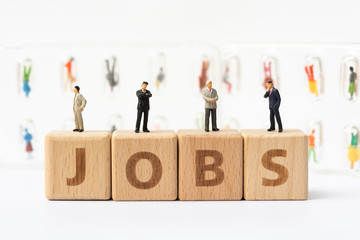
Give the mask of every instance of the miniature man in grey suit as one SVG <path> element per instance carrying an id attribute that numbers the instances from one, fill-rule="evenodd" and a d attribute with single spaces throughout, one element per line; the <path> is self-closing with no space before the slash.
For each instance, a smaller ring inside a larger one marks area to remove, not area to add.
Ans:
<path id="1" fill-rule="evenodd" d="M 75 123 L 75 129 L 72 130 L 74 131 L 83 132 L 84 130 L 83 123 L 82 112 L 85 107 L 87 102 L 85 98 L 79 93 L 80 89 L 80 87 L 79 86 L 75 86 L 74 89 L 75 94 L 74 99 L 73 108 Z"/>
<path id="2" fill-rule="evenodd" d="M 216 118 L 216 112 L 217 104 L 216 102 L 218 99 L 217 91 L 216 90 L 212 88 L 212 81 L 208 80 L 206 83 L 206 87 L 202 89 L 202 96 L 205 101 L 205 131 L 209 133 L 209 120 L 210 114 L 211 112 L 212 122 L 212 130 L 215 131 L 220 131 L 217 127 Z"/>

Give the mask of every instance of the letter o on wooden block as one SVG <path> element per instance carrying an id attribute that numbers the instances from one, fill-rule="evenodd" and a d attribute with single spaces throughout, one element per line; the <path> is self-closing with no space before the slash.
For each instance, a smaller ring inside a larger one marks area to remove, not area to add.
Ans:
<path id="1" fill-rule="evenodd" d="M 86 131 L 81 133 L 69 131 L 53 131 L 45 136 L 45 193 L 47 198 L 51 200 L 109 200 L 111 196 L 110 146 L 111 140 L 111 133 L 107 131 Z"/>
<path id="2" fill-rule="evenodd" d="M 177 196 L 177 138 L 174 131 L 151 131 L 151 133 L 135 133 L 132 131 L 118 130 L 113 133 L 112 140 L 112 195 L 114 200 L 176 200 Z"/>
<path id="3" fill-rule="evenodd" d="M 179 160 L 179 200 L 242 200 L 243 171 L 243 139 L 240 133 L 235 130 L 221 130 L 218 132 L 204 132 L 204 130 L 178 130 Z"/>
<path id="4" fill-rule="evenodd" d="M 127 179 L 132 186 L 138 189 L 149 189 L 154 187 L 158 184 L 161 179 L 162 173 L 162 167 L 160 159 L 154 154 L 150 152 L 139 152 L 132 155 L 127 162 L 126 167 L 126 173 Z M 147 181 L 143 182 L 138 179 L 136 175 L 136 168 L 137 164 L 141 159 L 145 159 L 149 160 L 151 164 L 153 169 L 151 178 Z"/>
<path id="5" fill-rule="evenodd" d="M 286 129 L 283 133 L 273 132 L 268 132 L 265 130 L 242 130 L 241 132 L 244 138 L 244 198 L 247 200 L 305 200 L 308 196 L 308 172 L 307 143 L 308 139 L 305 133 L 299 130 Z"/>

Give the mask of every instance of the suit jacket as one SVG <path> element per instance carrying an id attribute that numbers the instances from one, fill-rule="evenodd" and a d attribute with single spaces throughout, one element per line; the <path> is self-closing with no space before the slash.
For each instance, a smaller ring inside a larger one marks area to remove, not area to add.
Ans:
<path id="1" fill-rule="evenodd" d="M 279 92 L 276 88 L 272 88 L 271 90 L 271 94 L 270 95 L 270 91 L 267 91 L 264 96 L 264 98 L 269 98 L 269 108 L 272 109 L 278 109 L 280 107 L 281 99 Z"/>
<path id="2" fill-rule="evenodd" d="M 205 108 L 212 109 L 216 109 L 217 107 L 217 103 L 215 102 L 211 102 L 210 99 L 214 99 L 218 100 L 218 98 L 217 91 L 215 89 L 211 88 L 211 93 L 207 87 L 206 87 L 202 89 L 202 96 L 205 101 Z"/>
<path id="3" fill-rule="evenodd" d="M 138 98 L 138 102 L 137 109 L 140 110 L 148 110 L 150 109 L 149 98 L 153 96 L 149 90 L 146 90 L 145 94 L 142 90 L 143 89 L 141 89 L 137 91 L 136 94 Z"/>
<path id="4" fill-rule="evenodd" d="M 87 101 L 79 92 L 77 95 L 76 93 L 74 97 L 73 110 L 77 112 L 81 112 L 84 110 L 80 110 L 79 107 L 81 107 L 85 108 Z"/>

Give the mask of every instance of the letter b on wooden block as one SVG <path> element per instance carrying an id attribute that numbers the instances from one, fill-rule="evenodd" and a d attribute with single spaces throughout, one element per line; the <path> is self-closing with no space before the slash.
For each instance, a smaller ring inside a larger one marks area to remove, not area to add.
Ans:
<path id="1" fill-rule="evenodd" d="M 211 132 L 207 133 L 202 130 L 178 130 L 179 154 L 179 200 L 242 200 L 243 168 L 243 139 L 240 133 L 235 130 L 222 130 L 218 132 Z"/>
<path id="2" fill-rule="evenodd" d="M 308 195 L 308 170 L 307 147 L 307 137 L 301 130 L 286 130 L 282 133 L 274 132 L 268 132 L 265 130 L 242 130 L 241 132 L 244 138 L 244 198 L 248 200 L 296 200 L 307 199 Z"/>
<path id="3" fill-rule="evenodd" d="M 135 133 L 132 131 L 124 131 L 118 130 L 113 133 L 112 142 L 112 188 L 114 200 L 175 200 L 177 197 L 177 138 L 175 132 L 171 131 L 153 131 L 150 133 Z"/>
<path id="4" fill-rule="evenodd" d="M 76 133 L 69 131 L 54 131 L 45 136 L 45 191 L 47 199 L 60 200 L 64 199 L 75 200 L 87 199 L 90 200 L 105 200 L 111 198 L 111 181 L 110 158 L 110 148 L 111 136 L 110 132 L 104 131 L 88 131 L 80 133 Z"/>

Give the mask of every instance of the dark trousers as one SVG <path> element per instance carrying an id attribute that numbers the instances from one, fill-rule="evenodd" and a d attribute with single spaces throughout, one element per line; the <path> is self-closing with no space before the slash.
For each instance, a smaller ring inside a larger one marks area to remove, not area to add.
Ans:
<path id="1" fill-rule="evenodd" d="M 275 122 L 274 115 L 275 115 L 279 130 L 280 130 L 284 129 L 282 128 L 282 124 L 280 114 L 278 109 L 274 109 L 270 108 L 270 122 L 271 124 L 270 129 L 275 129 Z"/>
<path id="2" fill-rule="evenodd" d="M 140 126 L 141 119 L 142 117 L 142 113 L 144 113 L 143 130 L 148 130 L 147 126 L 148 118 L 148 114 L 149 110 L 144 110 L 138 109 L 137 113 L 136 130 L 139 130 Z"/>
<path id="3" fill-rule="evenodd" d="M 205 130 L 209 130 L 209 122 L 210 112 L 211 114 L 212 128 L 215 129 L 217 128 L 216 119 L 216 109 L 213 109 L 205 108 Z"/>

